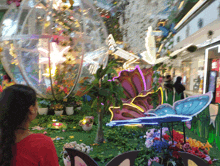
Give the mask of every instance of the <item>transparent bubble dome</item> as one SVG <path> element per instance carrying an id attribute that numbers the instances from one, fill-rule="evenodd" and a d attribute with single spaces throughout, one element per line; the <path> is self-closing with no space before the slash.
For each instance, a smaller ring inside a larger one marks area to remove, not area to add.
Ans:
<path id="1" fill-rule="evenodd" d="M 71 6 L 67 3 L 64 3 L 60 0 L 23 0 L 20 7 L 18 8 L 12 3 L 9 9 L 4 16 L 0 28 L 0 44 L 3 49 L 1 58 L 5 69 L 9 75 L 16 83 L 28 85 L 35 89 L 38 95 L 45 98 L 52 97 L 58 99 L 64 98 L 76 93 L 80 86 L 79 81 L 87 79 L 88 81 L 93 78 L 92 74 L 94 74 L 100 65 L 106 66 L 108 59 L 106 39 L 107 39 L 107 32 L 102 20 L 92 4 L 87 0 L 81 0 Z"/>

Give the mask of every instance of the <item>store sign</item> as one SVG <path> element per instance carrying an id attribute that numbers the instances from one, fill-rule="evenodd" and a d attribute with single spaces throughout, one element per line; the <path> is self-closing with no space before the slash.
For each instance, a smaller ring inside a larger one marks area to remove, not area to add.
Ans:
<path id="1" fill-rule="evenodd" d="M 220 103 L 220 77 L 217 77 L 217 81 L 216 90 L 216 94 L 215 103 Z"/>
<path id="2" fill-rule="evenodd" d="M 219 68 L 218 65 L 219 64 L 217 59 L 213 59 L 212 62 L 212 71 L 218 71 Z"/>

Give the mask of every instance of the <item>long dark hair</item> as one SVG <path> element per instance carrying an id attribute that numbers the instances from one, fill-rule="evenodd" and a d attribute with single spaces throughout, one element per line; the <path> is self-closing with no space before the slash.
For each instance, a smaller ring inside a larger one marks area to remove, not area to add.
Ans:
<path id="1" fill-rule="evenodd" d="M 26 122 L 26 121 L 28 117 L 29 108 L 31 105 L 35 106 L 36 98 L 36 92 L 31 88 L 27 86 L 23 85 L 20 85 L 16 84 L 18 85 L 13 85 L 7 88 L 2 92 L 0 100 L 0 165 L 3 166 L 10 166 L 11 160 L 13 158 L 12 151 L 12 147 L 15 143 L 15 132 L 22 123 Z"/>
<path id="2" fill-rule="evenodd" d="M 176 84 L 180 84 L 182 79 L 181 75 L 180 77 L 179 75 L 176 79 L 175 85 Z"/>

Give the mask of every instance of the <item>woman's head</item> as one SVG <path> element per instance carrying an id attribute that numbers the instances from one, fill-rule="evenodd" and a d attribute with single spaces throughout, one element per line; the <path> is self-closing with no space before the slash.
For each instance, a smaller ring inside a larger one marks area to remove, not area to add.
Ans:
<path id="1" fill-rule="evenodd" d="M 4 90 L 1 95 L 0 102 L 0 126 L 1 132 L 0 139 L 1 137 L 0 149 L 3 154 L 3 159 L 4 161 L 8 160 L 12 158 L 11 148 L 10 148 L 13 143 L 14 145 L 15 139 L 15 132 L 19 127 L 23 127 L 24 124 L 33 120 L 37 115 L 37 107 L 36 92 L 31 88 L 27 86 L 23 85 L 12 85 Z"/>
<path id="2" fill-rule="evenodd" d="M 179 75 L 176 79 L 177 84 L 178 83 L 181 83 L 182 79 L 181 75 L 180 77 Z"/>

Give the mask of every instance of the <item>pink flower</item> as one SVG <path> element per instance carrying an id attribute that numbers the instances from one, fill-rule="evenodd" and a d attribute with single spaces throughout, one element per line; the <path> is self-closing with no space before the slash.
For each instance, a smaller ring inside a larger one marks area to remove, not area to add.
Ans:
<path id="1" fill-rule="evenodd" d="M 64 90 L 64 87 L 62 86 L 60 86 L 60 90 Z"/>
<path id="2" fill-rule="evenodd" d="M 64 128 L 62 131 L 63 132 L 65 132 Z"/>
<path id="3" fill-rule="evenodd" d="M 44 131 L 43 134 L 46 135 L 47 133 L 47 131 Z"/>
<path id="4" fill-rule="evenodd" d="M 65 86 L 64 91 L 67 95 L 68 93 L 67 86 L 66 88 Z"/>
<path id="5" fill-rule="evenodd" d="M 172 141 L 169 141 L 168 144 L 171 145 L 172 143 Z"/>
<path id="6" fill-rule="evenodd" d="M 0 92 L 3 92 L 2 86 L 0 84 Z"/>
<path id="7" fill-rule="evenodd" d="M 47 92 L 51 91 L 51 87 L 49 87 L 46 89 L 46 93 Z"/>
<path id="8" fill-rule="evenodd" d="M 18 8 L 20 5 L 21 0 L 7 0 L 7 4 L 9 5 L 14 2 Z"/>
<path id="9" fill-rule="evenodd" d="M 204 160 L 209 161 L 211 160 L 210 156 L 206 155 L 206 159 L 205 157 Z"/>
<path id="10" fill-rule="evenodd" d="M 155 130 L 154 127 L 153 129 L 149 129 L 150 132 L 148 132 L 153 134 Z"/>
<path id="11" fill-rule="evenodd" d="M 147 148 L 149 148 L 153 145 L 153 141 L 151 140 L 146 140 L 145 144 Z"/>

